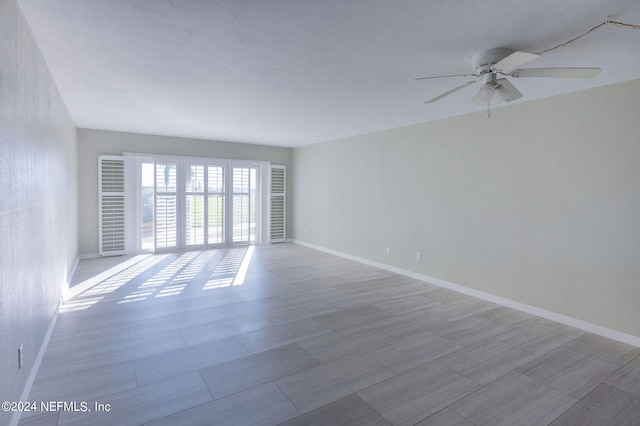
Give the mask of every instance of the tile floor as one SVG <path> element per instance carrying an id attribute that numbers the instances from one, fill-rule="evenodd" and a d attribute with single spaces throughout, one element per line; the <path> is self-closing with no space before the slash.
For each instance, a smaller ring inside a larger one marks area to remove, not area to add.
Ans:
<path id="1" fill-rule="evenodd" d="M 85 260 L 77 268 L 71 292 L 76 295 L 64 305 L 28 400 L 76 403 L 79 410 L 24 413 L 19 425 L 279 425 L 391 425 L 640 425 L 640 349 L 431 285 L 294 244 Z"/>

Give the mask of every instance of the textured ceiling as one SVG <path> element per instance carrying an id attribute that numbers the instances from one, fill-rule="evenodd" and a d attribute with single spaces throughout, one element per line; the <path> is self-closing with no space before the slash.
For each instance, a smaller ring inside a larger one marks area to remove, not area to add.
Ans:
<path id="1" fill-rule="evenodd" d="M 509 1 L 337 0 L 18 0 L 71 114 L 79 127 L 284 146 L 298 146 L 483 110 L 471 101 L 478 85 L 468 87 L 434 104 L 422 104 L 425 100 L 468 81 L 468 77 L 415 81 L 416 76 L 471 72 L 472 55 L 495 46 L 534 52 L 556 46 L 603 22 L 605 18 L 640 25 L 640 2 L 636 0 L 515 0 Z M 602 67 L 601 76 L 592 80 L 542 79 L 511 79 L 524 96 L 519 102 L 622 81 L 640 78 L 640 30 L 607 24 L 575 42 L 551 51 L 526 67 Z"/>

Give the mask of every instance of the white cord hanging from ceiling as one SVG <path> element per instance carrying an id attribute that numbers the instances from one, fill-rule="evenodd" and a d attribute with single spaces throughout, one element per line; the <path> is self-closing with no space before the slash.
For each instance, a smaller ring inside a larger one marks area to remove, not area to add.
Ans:
<path id="1" fill-rule="evenodd" d="M 610 24 L 623 27 L 634 29 L 640 29 L 640 25 L 630 24 L 617 21 L 610 20 L 607 16 L 604 21 L 598 25 L 595 26 L 589 30 L 577 36 L 572 39 L 558 45 L 542 51 L 535 53 L 540 55 L 567 45 L 576 41 L 604 26 Z"/>

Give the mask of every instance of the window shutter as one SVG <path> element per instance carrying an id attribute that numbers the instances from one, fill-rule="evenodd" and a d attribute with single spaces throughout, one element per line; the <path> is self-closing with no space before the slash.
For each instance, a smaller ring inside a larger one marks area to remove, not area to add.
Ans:
<path id="1" fill-rule="evenodd" d="M 284 242 L 286 239 L 286 231 L 285 227 L 286 221 L 286 170 L 285 166 L 272 165 L 270 176 L 270 243 Z"/>
<path id="2" fill-rule="evenodd" d="M 155 230 L 155 245 L 156 251 L 159 249 L 174 249 L 178 247 L 178 222 L 179 218 L 178 207 L 178 178 L 177 174 L 178 166 L 178 162 L 165 162 L 156 161 L 155 166 L 155 218 L 154 222 Z"/>
<path id="3" fill-rule="evenodd" d="M 116 156 L 99 156 L 99 233 L 99 255 L 103 256 L 120 255 L 125 253 L 125 164 L 124 157 Z"/>

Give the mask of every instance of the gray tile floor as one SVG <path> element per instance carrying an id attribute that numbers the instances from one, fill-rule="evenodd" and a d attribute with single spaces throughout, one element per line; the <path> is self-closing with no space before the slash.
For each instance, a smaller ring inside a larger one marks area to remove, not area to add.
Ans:
<path id="1" fill-rule="evenodd" d="M 76 410 L 24 413 L 20 425 L 243 425 L 308 424 L 365 425 L 640 425 L 640 349 L 438 287 L 293 244 L 268 246 L 85 260 L 78 266 L 71 291 L 75 296 L 64 305 L 28 400 L 76 403 Z"/>

